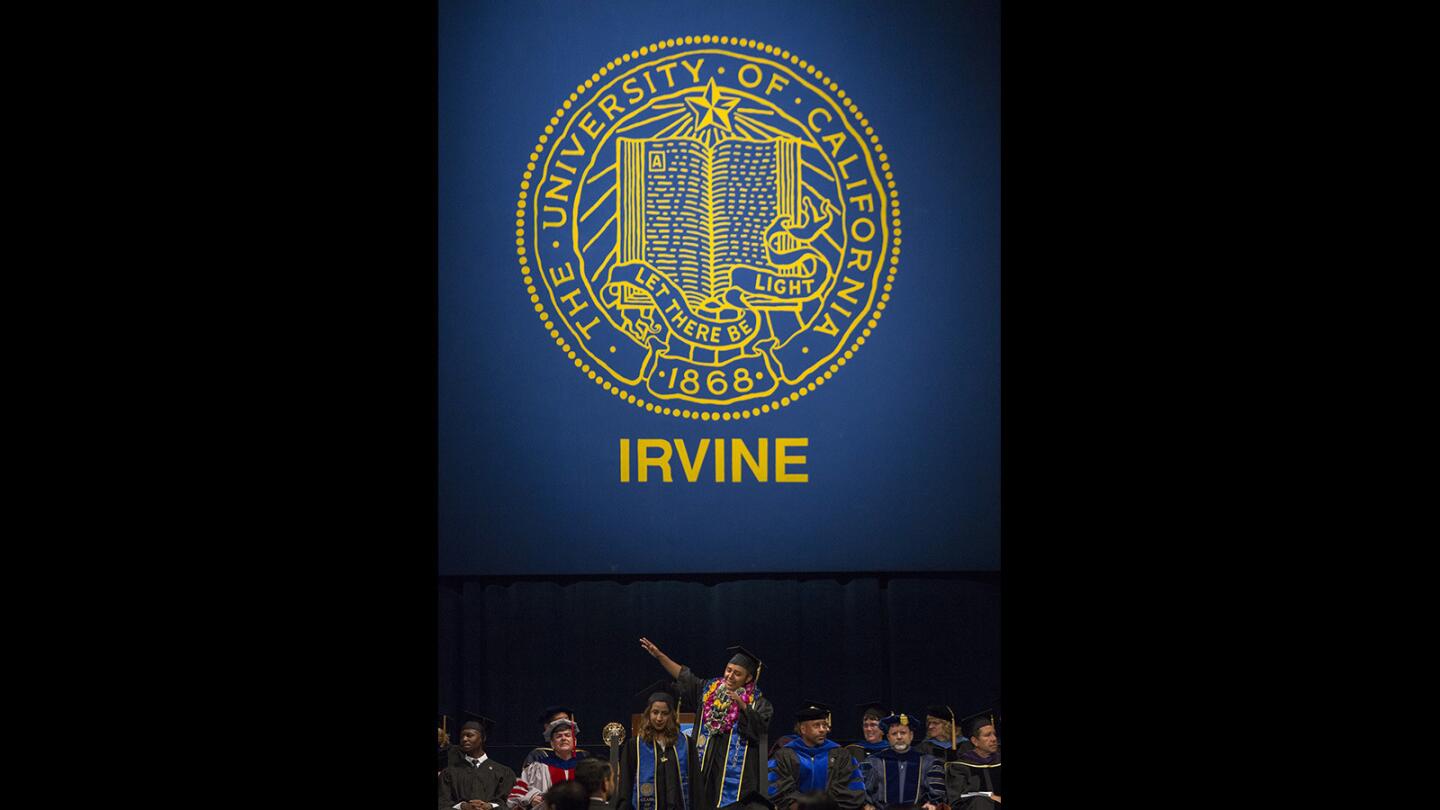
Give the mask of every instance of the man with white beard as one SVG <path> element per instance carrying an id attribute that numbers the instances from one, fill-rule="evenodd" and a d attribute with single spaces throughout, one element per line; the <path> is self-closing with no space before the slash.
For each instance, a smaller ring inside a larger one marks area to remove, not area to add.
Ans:
<path id="1" fill-rule="evenodd" d="M 870 755 L 865 770 L 867 802 L 880 810 L 900 810 L 904 808 L 922 808 L 926 810 L 936 810 L 936 806 L 945 801 L 945 773 L 940 759 L 913 747 L 915 717 L 901 713 L 882 718 L 881 725 L 889 742 L 889 748 Z"/>

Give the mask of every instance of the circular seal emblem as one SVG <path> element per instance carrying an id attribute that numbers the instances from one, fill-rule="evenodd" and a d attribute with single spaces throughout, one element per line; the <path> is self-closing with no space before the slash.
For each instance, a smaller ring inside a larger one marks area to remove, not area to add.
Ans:
<path id="1" fill-rule="evenodd" d="M 612 722 L 604 726 L 602 733 L 602 739 L 607 745 L 614 745 L 624 740 L 625 736 L 625 729 L 620 723 Z"/>
<path id="2" fill-rule="evenodd" d="M 830 76 L 799 56 L 772 44 L 725 36 L 688 36 L 650 44 L 612 60 L 576 86 L 544 128 L 523 173 L 517 213 L 517 253 L 530 302 L 549 336 L 583 374 L 602 390 L 651 413 L 696 420 L 746 419 L 790 405 L 814 393 L 844 367 L 875 330 L 889 300 L 900 253 L 900 205 L 888 156 L 869 121 Z"/>

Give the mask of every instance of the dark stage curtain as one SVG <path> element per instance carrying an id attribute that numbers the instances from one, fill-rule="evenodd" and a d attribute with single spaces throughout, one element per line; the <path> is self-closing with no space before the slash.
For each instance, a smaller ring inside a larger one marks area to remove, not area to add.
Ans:
<path id="1" fill-rule="evenodd" d="M 765 661 L 758 687 L 777 707 L 770 738 L 789 733 L 801 701 L 818 700 L 835 706 L 833 739 L 845 741 L 859 737 L 859 703 L 875 698 L 922 716 L 928 703 L 946 703 L 961 716 L 986 708 L 1000 696 L 1000 575 L 980 574 L 728 579 L 571 580 L 547 581 L 441 577 L 438 598 L 439 708 L 456 718 L 462 709 L 474 709 L 498 721 L 490 747 L 495 758 L 517 768 L 525 750 L 541 743 L 537 714 L 548 703 L 569 703 L 577 712 L 582 746 L 599 753 L 601 728 L 613 720 L 626 725 L 644 702 L 632 695 L 665 673 L 637 642 L 646 635 L 673 659 L 704 677 L 718 677 L 729 657 L 724 647 L 741 643 Z"/>

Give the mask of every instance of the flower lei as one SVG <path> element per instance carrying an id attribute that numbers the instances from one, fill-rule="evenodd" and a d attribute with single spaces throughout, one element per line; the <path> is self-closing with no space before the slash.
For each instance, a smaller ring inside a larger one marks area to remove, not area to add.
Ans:
<path id="1" fill-rule="evenodd" d="M 739 703 L 731 698 L 729 692 L 722 688 L 723 679 L 714 679 L 710 684 L 702 698 L 702 713 L 703 721 L 713 735 L 730 731 L 736 723 L 739 712 Z M 752 703 L 759 694 L 755 682 L 751 681 L 741 691 L 742 700 L 747 703 Z"/>

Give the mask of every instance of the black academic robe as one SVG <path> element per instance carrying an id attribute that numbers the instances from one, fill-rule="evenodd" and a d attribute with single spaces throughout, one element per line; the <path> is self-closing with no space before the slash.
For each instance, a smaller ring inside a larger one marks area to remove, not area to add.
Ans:
<path id="1" fill-rule="evenodd" d="M 981 758 L 972 750 L 961 755 L 945 766 L 946 795 L 948 803 L 956 810 L 972 810 L 999 806 L 987 797 L 979 796 L 965 798 L 964 794 L 985 791 L 1003 796 L 1001 784 L 1001 757 L 998 751 L 991 757 Z"/>
<path id="2" fill-rule="evenodd" d="M 737 786 L 728 792 L 738 793 L 738 801 L 729 801 L 724 804 L 754 804 L 764 796 L 768 783 L 767 753 L 769 724 L 773 715 L 773 705 L 758 692 L 753 704 L 740 706 L 735 726 L 730 732 L 711 735 L 701 758 L 699 779 L 692 779 L 692 791 L 695 799 L 694 810 L 714 810 L 722 804 L 727 773 L 726 756 L 732 743 L 748 743 L 742 762 L 730 775 Z M 688 666 L 681 670 L 677 679 L 682 705 L 697 713 L 696 730 L 690 741 L 695 744 L 700 736 L 699 726 L 703 722 L 701 698 L 712 679 L 703 679 L 696 676 Z"/>
<path id="3" fill-rule="evenodd" d="M 798 784 L 808 767 L 802 765 L 799 758 L 803 751 L 817 758 L 821 753 L 827 758 L 825 794 L 837 804 L 840 810 L 859 810 L 867 803 L 862 780 L 858 772 L 858 765 L 848 749 L 839 746 L 817 753 L 800 742 L 786 746 L 777 750 L 770 764 L 773 791 L 768 795 L 777 810 L 791 810 L 795 797 L 803 792 Z"/>
<path id="4" fill-rule="evenodd" d="M 448 810 L 458 803 L 471 800 L 482 800 L 498 805 L 501 810 L 506 807 L 506 799 L 516 780 L 514 771 L 489 756 L 479 767 L 472 766 L 465 758 L 457 745 L 450 749 L 447 765 L 438 777 L 438 810 Z"/>
<path id="5" fill-rule="evenodd" d="M 672 742 L 664 747 L 659 753 L 656 764 L 656 810 L 683 810 L 684 806 L 676 745 Z M 636 810 L 631 798 L 635 790 L 638 762 L 637 745 L 653 746 L 657 744 L 647 742 L 641 737 L 634 737 L 622 743 L 616 783 L 616 810 Z M 687 769 L 690 776 L 693 794 L 694 781 L 699 773 L 693 745 L 686 745 Z"/>

